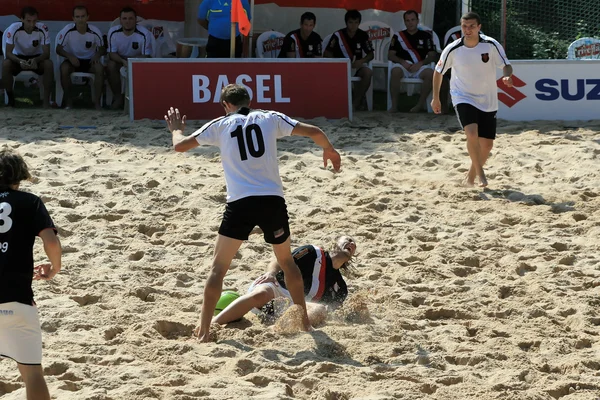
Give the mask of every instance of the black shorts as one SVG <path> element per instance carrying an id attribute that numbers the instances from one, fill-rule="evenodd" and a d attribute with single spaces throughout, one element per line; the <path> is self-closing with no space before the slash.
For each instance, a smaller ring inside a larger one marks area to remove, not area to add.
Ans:
<path id="1" fill-rule="evenodd" d="M 24 71 L 28 71 L 33 72 L 41 76 L 44 72 L 43 68 L 39 62 L 38 64 L 38 68 L 35 70 L 26 70 L 22 69 L 20 63 L 13 62 L 14 67 L 12 72 L 13 76 L 17 76 L 20 72 Z M 22 55 L 18 55 L 17 57 L 23 60 L 27 60 L 27 61 L 35 58 L 39 56 L 39 55 L 28 56 Z"/>
<path id="2" fill-rule="evenodd" d="M 79 61 L 79 67 L 74 67 L 73 65 L 74 71 L 75 72 L 84 73 L 88 73 L 90 70 L 91 64 L 91 60 L 87 59 L 78 59 Z M 70 63 L 68 64 L 71 64 L 69 60 L 65 61 Z"/>
<path id="3" fill-rule="evenodd" d="M 230 58 L 230 43 L 231 43 L 229 39 L 220 39 L 213 36 L 209 35 L 206 47 L 207 58 Z M 243 49 L 241 35 L 237 35 L 235 39 L 235 58 L 241 58 Z"/>
<path id="4" fill-rule="evenodd" d="M 251 196 L 227 203 L 222 222 L 220 227 L 218 233 L 224 236 L 240 240 L 247 240 L 251 231 L 258 225 L 262 229 L 265 241 L 271 244 L 280 244 L 285 242 L 290 235 L 289 223 L 286 204 L 284 198 L 277 196 Z"/>
<path id="5" fill-rule="evenodd" d="M 478 137 L 494 140 L 496 137 L 496 125 L 497 121 L 496 116 L 497 111 L 487 112 L 482 111 L 470 104 L 464 103 L 460 103 L 455 106 L 456 113 L 463 130 L 466 125 L 474 124 L 478 124 Z"/>

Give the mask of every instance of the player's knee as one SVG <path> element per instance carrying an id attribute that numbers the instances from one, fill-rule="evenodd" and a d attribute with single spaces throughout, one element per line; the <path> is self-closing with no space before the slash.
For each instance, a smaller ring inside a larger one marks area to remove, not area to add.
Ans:
<path id="1" fill-rule="evenodd" d="M 111 73 L 119 72 L 121 65 L 110 59 L 107 65 L 108 71 Z"/>
<path id="2" fill-rule="evenodd" d="M 271 293 L 270 294 L 270 289 L 266 289 L 257 290 L 253 292 L 252 291 L 251 297 L 253 304 L 253 306 L 257 308 L 261 307 L 271 300 L 272 300 L 273 297 Z"/>
<path id="3" fill-rule="evenodd" d="M 66 61 L 62 63 L 60 67 L 60 70 L 63 76 L 68 75 L 69 75 L 73 72 L 73 68 L 69 62 L 67 61 Z"/>
<path id="4" fill-rule="evenodd" d="M 91 71 L 97 76 L 102 76 L 104 73 L 104 68 L 102 64 L 98 63 L 97 63 L 93 65 L 92 66 Z"/>
<path id="5" fill-rule="evenodd" d="M 45 71 L 49 71 L 53 69 L 53 62 L 50 60 L 44 60 L 42 63 L 42 67 L 44 70 Z"/>
<path id="6" fill-rule="evenodd" d="M 4 59 L 2 63 L 2 66 L 3 70 L 13 71 L 11 70 L 14 68 L 15 64 L 12 60 L 6 59 Z"/>
<path id="7" fill-rule="evenodd" d="M 398 79 L 402 79 L 404 75 L 402 69 L 400 68 L 393 68 L 391 74 L 391 78 L 395 80 Z"/>

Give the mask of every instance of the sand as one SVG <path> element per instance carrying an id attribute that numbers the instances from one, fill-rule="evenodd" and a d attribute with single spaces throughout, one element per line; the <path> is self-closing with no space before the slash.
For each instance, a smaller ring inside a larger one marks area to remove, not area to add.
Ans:
<path id="1" fill-rule="evenodd" d="M 0 145 L 18 149 L 28 162 L 36 179 L 22 188 L 42 196 L 58 228 L 64 249 L 64 269 L 53 281 L 33 283 L 43 328 L 45 373 L 53 398 L 66 400 L 211 399 L 547 399 L 580 400 L 600 397 L 600 122 L 500 122 L 499 136 L 487 167 L 489 189 L 459 187 L 469 165 L 464 136 L 454 116 L 360 113 L 354 122 L 309 121 L 322 127 L 342 154 L 342 173 L 323 169 L 320 150 L 306 138 L 286 138 L 280 142 L 280 170 L 285 187 L 294 245 L 313 244 L 328 246 L 337 234 L 351 234 L 359 244 L 356 268 L 360 276 L 348 281 L 351 295 L 345 308 L 335 313 L 313 333 L 281 333 L 252 315 L 217 332 L 217 343 L 201 344 L 190 338 L 201 309 L 203 287 L 225 201 L 225 187 L 218 149 L 207 146 L 181 155 L 170 148 L 170 135 L 162 122 L 131 122 L 120 113 L 74 110 L 35 111 L 3 108 L 0 114 Z M 261 236 L 255 235 L 240 250 L 226 278 L 224 288 L 243 292 L 265 269 L 271 255 Z M 24 399 L 24 390 L 13 361 L 0 360 L 0 397 L 7 400 Z M 46 260 L 39 241 L 36 246 L 36 262 Z M 59 129 L 63 126 L 97 126 L 93 129 Z"/>

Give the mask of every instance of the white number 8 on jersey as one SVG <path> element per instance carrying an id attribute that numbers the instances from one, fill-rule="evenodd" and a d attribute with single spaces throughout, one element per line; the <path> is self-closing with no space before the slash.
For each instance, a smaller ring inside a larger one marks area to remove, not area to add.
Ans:
<path id="1" fill-rule="evenodd" d="M 12 220 L 9 216 L 12 211 L 12 207 L 9 203 L 3 202 L 4 203 L 0 203 L 0 233 L 5 233 L 9 231 L 11 229 L 13 221 Z"/>

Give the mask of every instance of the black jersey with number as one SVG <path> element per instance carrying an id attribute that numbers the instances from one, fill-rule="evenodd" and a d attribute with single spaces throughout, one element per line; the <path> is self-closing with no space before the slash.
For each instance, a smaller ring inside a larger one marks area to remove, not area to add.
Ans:
<path id="1" fill-rule="evenodd" d="M 411 63 L 416 63 L 424 60 L 429 52 L 436 50 L 432 34 L 431 32 L 420 30 L 413 34 L 407 33 L 409 31 L 405 30 L 395 34 L 392 40 L 390 48 L 396 52 L 396 56 Z"/>
<path id="2" fill-rule="evenodd" d="M 55 229 L 53 222 L 45 206 L 40 198 L 30 193 L 8 189 L 0 189 L 0 303 L 15 302 L 32 305 L 33 299 L 32 283 L 33 275 L 33 247 L 36 236 L 45 229 L 50 228 Z"/>
<path id="3" fill-rule="evenodd" d="M 306 40 L 303 40 L 301 36 L 301 30 L 297 29 L 289 33 L 285 36 L 279 56 L 279 58 L 287 58 L 287 53 L 292 52 L 296 53 L 296 58 L 308 58 L 321 57 L 322 53 L 322 40 L 319 34 L 313 31 Z"/>
<path id="4" fill-rule="evenodd" d="M 316 246 L 310 245 L 305 245 L 294 250 L 292 254 L 295 262 L 299 268 L 304 282 L 304 293 L 307 301 L 330 303 L 342 303 L 346 298 L 348 293 L 347 286 L 339 270 L 334 268 L 330 255 L 322 249 Z M 283 290 L 287 290 L 284 279 L 283 271 L 280 271 L 275 277 Z"/>
<path id="5" fill-rule="evenodd" d="M 327 50 L 331 52 L 334 58 L 348 58 L 352 60 L 356 60 L 361 59 L 374 52 L 373 46 L 369 38 L 368 33 L 360 29 L 359 28 L 353 37 L 349 36 L 346 28 L 337 31 L 332 35 L 327 46 Z"/>

